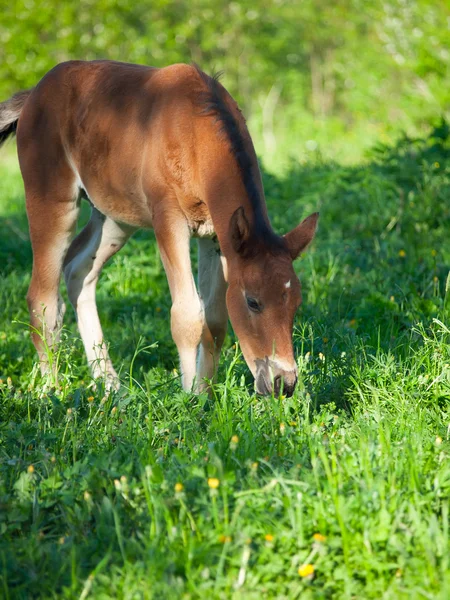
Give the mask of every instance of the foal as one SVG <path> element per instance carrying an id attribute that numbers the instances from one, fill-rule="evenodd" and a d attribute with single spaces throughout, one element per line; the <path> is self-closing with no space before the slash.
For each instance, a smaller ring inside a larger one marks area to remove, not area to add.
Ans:
<path id="1" fill-rule="evenodd" d="M 32 335 L 44 374 L 49 370 L 47 352 L 57 343 L 65 308 L 58 291 L 62 270 L 93 376 L 106 378 L 110 387 L 118 381 L 105 344 L 96 306 L 95 290 L 102 267 L 138 228 L 154 228 L 172 297 L 171 331 L 179 353 L 184 390 L 203 389 L 205 378 L 212 379 L 225 335 L 228 314 L 260 394 L 285 392 L 291 396 L 298 376 L 293 353 L 292 334 L 294 315 L 301 302 L 300 284 L 291 263 L 313 239 L 319 213 L 311 215 L 283 238 L 274 234 L 268 218 L 260 173 L 254 149 L 245 121 L 233 99 L 216 78 L 210 78 L 197 67 L 179 64 L 160 69 L 108 61 L 70 61 L 56 66 L 32 90 L 21 92 L 0 105 L 0 143 L 17 130 L 18 155 L 25 187 L 26 203 L 34 258 L 32 276 L 27 298 L 31 317 Z M 81 197 L 87 198 L 93 207 L 90 221 L 81 233 L 73 240 Z M 199 269 L 197 293 L 190 262 L 189 237 L 198 237 Z"/>

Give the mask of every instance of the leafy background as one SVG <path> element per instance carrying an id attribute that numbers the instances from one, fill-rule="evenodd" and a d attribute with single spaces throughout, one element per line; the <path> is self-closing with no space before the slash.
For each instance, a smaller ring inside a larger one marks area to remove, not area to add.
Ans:
<path id="1" fill-rule="evenodd" d="M 102 0 L 58 1 L 23 0 L 10 2 L 0 0 L 0 97 L 34 85 L 54 64 L 73 58 L 92 59 L 107 58 L 160 66 L 181 61 L 194 61 L 210 72 L 223 70 L 225 84 L 241 105 L 250 121 L 260 149 L 270 163 L 280 164 L 289 154 L 302 159 L 318 146 L 327 157 L 343 156 L 346 161 L 360 159 L 361 152 L 376 140 L 386 141 L 401 129 L 413 134 L 422 132 L 431 119 L 450 109 L 449 39 L 450 6 L 446 0 L 271 0 L 230 2 L 222 0 L 159 0 L 138 2 Z"/>

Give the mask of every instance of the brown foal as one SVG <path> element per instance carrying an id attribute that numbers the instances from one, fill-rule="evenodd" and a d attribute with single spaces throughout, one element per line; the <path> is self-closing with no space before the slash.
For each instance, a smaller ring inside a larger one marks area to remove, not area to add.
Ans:
<path id="1" fill-rule="evenodd" d="M 0 143 L 17 130 L 18 156 L 25 186 L 26 202 L 34 260 L 28 297 L 33 338 L 44 374 L 50 369 L 48 354 L 58 340 L 65 308 L 58 290 L 63 271 L 93 377 L 105 377 L 109 386 L 116 386 L 118 381 L 107 351 L 96 307 L 95 290 L 102 267 L 138 228 L 153 228 L 169 283 L 172 300 L 171 329 L 180 357 L 183 388 L 201 390 L 213 377 L 226 331 L 228 314 L 260 394 L 292 393 L 297 380 L 297 368 L 293 353 L 292 332 L 295 313 L 301 302 L 300 283 L 291 264 L 314 238 L 318 216 L 316 212 L 282 238 L 272 231 L 267 213 L 261 177 L 252 141 L 238 106 L 222 85 L 194 66 L 179 64 L 160 69 L 108 61 L 71 61 L 54 67 L 32 90 L 21 92 L 0 105 Z M 73 240 L 81 197 L 87 198 L 93 207 L 90 221 L 81 233 Z M 189 249 L 190 236 L 198 237 L 199 261 L 198 292 L 192 272 Z"/>

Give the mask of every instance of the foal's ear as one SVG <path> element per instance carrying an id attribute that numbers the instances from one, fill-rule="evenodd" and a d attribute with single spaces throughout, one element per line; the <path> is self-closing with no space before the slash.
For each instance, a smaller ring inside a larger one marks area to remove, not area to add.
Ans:
<path id="1" fill-rule="evenodd" d="M 310 215 L 295 228 L 284 236 L 293 261 L 307 248 L 313 239 L 316 231 L 319 213 L 317 212 Z"/>
<path id="2" fill-rule="evenodd" d="M 231 217 L 230 224 L 230 234 L 232 246 L 236 253 L 241 254 L 244 252 L 245 245 L 250 237 L 250 226 L 245 214 L 244 209 L 242 206 L 235 210 Z"/>

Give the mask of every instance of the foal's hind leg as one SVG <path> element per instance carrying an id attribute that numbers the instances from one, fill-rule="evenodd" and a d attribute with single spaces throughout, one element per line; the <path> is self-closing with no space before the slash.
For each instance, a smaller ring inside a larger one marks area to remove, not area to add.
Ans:
<path id="1" fill-rule="evenodd" d="M 100 213 L 97 209 L 93 208 L 91 218 L 88 224 L 75 239 L 69 249 L 64 264 L 64 272 L 69 298 L 76 312 L 79 330 L 83 341 L 88 361 L 94 378 L 105 377 L 107 388 L 118 387 L 118 378 L 110 360 L 98 315 L 95 296 L 97 283 L 102 269 L 107 260 L 122 248 L 135 229 L 118 223 Z"/>
<path id="2" fill-rule="evenodd" d="M 33 341 L 39 356 L 42 375 L 57 372 L 54 351 L 59 338 L 65 307 L 58 290 L 64 258 L 74 234 L 78 212 L 77 189 L 68 176 L 65 186 L 62 181 L 46 194 L 41 195 L 25 183 L 27 209 L 33 254 L 33 272 L 27 296 Z"/>
<path id="3" fill-rule="evenodd" d="M 228 314 L 226 304 L 226 289 L 227 285 L 225 280 L 218 242 L 208 239 L 198 239 L 199 263 L 198 281 L 199 293 L 204 305 L 205 315 L 205 324 L 203 329 L 197 364 L 197 387 L 200 391 L 207 386 L 204 380 L 213 378 L 218 365 L 222 345 L 226 334 L 228 319 Z"/>

